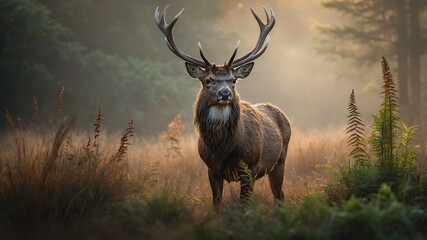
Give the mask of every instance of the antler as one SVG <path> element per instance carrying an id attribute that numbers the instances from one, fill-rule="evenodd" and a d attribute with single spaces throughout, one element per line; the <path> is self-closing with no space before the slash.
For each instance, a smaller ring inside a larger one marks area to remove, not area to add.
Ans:
<path id="1" fill-rule="evenodd" d="M 263 54 L 267 48 L 269 40 L 268 34 L 275 25 L 276 19 L 273 11 L 270 7 L 271 17 L 268 14 L 267 9 L 263 6 L 267 18 L 267 22 L 265 25 L 260 19 L 255 12 L 251 6 L 250 9 L 255 18 L 259 25 L 260 29 L 260 33 L 258 41 L 254 49 L 249 53 L 238 59 L 234 61 L 235 56 L 239 45 L 238 43 L 234 51 L 232 56 L 227 64 L 228 66 L 233 67 L 237 67 L 254 60 Z M 261 49 L 264 43 L 265 40 L 265 46 Z"/>
<path id="2" fill-rule="evenodd" d="M 206 58 L 203 53 L 202 47 L 199 42 L 199 51 L 202 58 L 204 62 L 187 55 L 180 50 L 175 43 L 172 31 L 173 27 L 181 15 L 184 9 L 181 10 L 173 19 L 169 24 L 166 24 L 165 18 L 166 10 L 169 5 L 167 5 L 164 9 L 161 15 L 159 17 L 159 11 L 157 6 L 155 13 L 155 19 L 156 23 L 165 36 L 166 42 L 169 48 L 174 54 L 187 62 L 192 63 L 200 67 L 206 68 L 212 65 Z"/>

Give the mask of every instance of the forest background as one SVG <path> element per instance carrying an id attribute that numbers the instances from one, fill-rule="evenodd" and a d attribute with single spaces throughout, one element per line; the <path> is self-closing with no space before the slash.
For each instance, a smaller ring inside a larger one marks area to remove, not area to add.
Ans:
<path id="1" fill-rule="evenodd" d="M 183 62 L 169 51 L 160 32 L 154 22 L 154 11 L 157 6 L 163 8 L 169 1 L 127 0 L 69 0 L 65 1 L 43 0 L 2 0 L 0 4 L 0 113 L 8 109 L 14 118 L 20 117 L 24 124 L 30 124 L 33 113 L 33 101 L 37 101 L 41 118 L 51 122 L 56 110 L 56 99 L 64 85 L 63 105 L 68 117 L 77 116 L 77 126 L 89 131 L 101 96 L 106 127 L 113 131 L 126 125 L 129 117 L 136 113 L 135 131 L 149 135 L 156 134 L 166 129 L 169 122 L 183 110 L 183 122 L 189 126 L 192 121 L 192 107 L 200 84 L 187 75 Z M 424 124 L 426 117 L 426 81 L 427 77 L 426 38 L 427 16 L 424 0 L 396 1 L 305 1 L 277 1 L 269 0 L 262 3 L 275 10 L 278 22 L 270 35 L 271 39 L 269 48 L 264 56 L 258 60 L 251 76 L 238 84 L 238 90 L 242 98 L 251 102 L 271 102 L 277 105 L 288 115 L 294 126 L 302 130 L 340 125 L 345 123 L 346 98 L 353 87 L 359 95 L 359 104 L 363 114 L 368 120 L 380 104 L 376 94 L 380 91 L 381 77 L 378 65 L 381 55 L 387 57 L 398 78 L 402 111 L 412 123 Z M 249 10 L 249 4 L 262 15 L 261 3 L 254 1 L 213 1 L 180 0 L 172 2 L 168 14 L 169 19 L 182 8 L 186 8 L 174 31 L 178 45 L 184 52 L 197 57 L 197 42 L 201 42 L 208 57 L 211 61 L 221 64 L 229 58 L 238 39 L 242 40 L 238 55 L 249 52 L 256 40 L 259 29 Z M 419 4 L 414 14 L 413 2 Z M 3 129 L 7 125 L 3 120 L 0 125 Z"/>

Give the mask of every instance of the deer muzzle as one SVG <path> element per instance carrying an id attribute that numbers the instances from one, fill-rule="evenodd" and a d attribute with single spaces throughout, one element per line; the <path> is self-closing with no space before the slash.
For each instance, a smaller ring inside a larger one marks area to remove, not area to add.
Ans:
<path id="1" fill-rule="evenodd" d="M 222 104 L 226 104 L 230 103 L 230 102 L 232 98 L 232 93 L 230 89 L 228 88 L 223 88 L 218 91 L 217 97 L 218 103 Z"/>

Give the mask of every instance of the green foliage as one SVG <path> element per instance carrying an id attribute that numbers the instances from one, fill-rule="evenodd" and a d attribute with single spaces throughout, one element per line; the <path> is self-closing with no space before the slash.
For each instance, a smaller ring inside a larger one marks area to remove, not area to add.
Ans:
<path id="1" fill-rule="evenodd" d="M 248 167 L 246 163 L 242 160 L 240 160 L 239 163 L 239 173 L 241 185 L 242 190 L 243 189 L 245 189 L 245 197 L 243 200 L 244 202 L 242 203 L 247 205 L 250 201 L 251 200 L 250 196 L 252 195 L 252 191 L 254 184 L 254 180 L 252 176 L 251 172 Z"/>
<path id="2" fill-rule="evenodd" d="M 378 116 L 374 114 L 374 127 L 370 142 L 373 155 L 377 158 L 377 165 L 380 170 L 382 180 L 386 182 L 395 181 L 399 178 L 398 182 L 409 177 L 411 175 L 415 174 L 415 163 L 418 146 L 412 143 L 417 127 L 413 126 L 408 128 L 398 116 L 397 94 L 391 73 L 386 60 L 383 57 L 382 62 L 383 75 L 382 98 L 383 99 Z"/>
<path id="3" fill-rule="evenodd" d="M 361 119 L 361 115 L 356 104 L 354 91 L 353 89 L 350 98 L 348 107 L 349 113 L 347 117 L 348 121 L 346 130 L 348 135 L 350 133 L 347 143 L 349 147 L 350 145 L 354 148 L 350 153 L 349 160 L 353 160 L 356 161 L 357 165 L 364 166 L 370 166 L 371 164 L 368 154 L 366 152 L 366 141 L 364 138 L 364 125 Z"/>
<path id="4" fill-rule="evenodd" d="M 346 165 L 342 165 L 338 168 L 341 175 L 341 182 L 346 186 L 346 190 L 347 197 L 354 195 L 360 197 L 366 197 L 371 198 L 372 196 L 379 187 L 380 178 L 379 177 L 379 173 L 378 169 L 373 167 L 360 165 L 357 163 L 349 165 L 351 166 L 349 167 Z"/>
<path id="5" fill-rule="evenodd" d="M 114 123 L 119 122 L 123 115 L 129 115 L 129 113 L 137 113 L 145 123 L 144 127 L 155 129 L 159 126 L 151 125 L 149 120 L 153 118 L 152 114 L 160 118 L 154 123 L 158 125 L 160 122 L 166 124 L 176 110 L 177 105 L 183 106 L 187 103 L 192 101 L 195 93 L 195 87 L 193 83 L 184 77 L 173 77 L 173 72 L 170 65 L 153 62 L 148 58 L 143 60 L 136 58 L 129 57 L 124 59 L 117 56 L 107 55 L 100 50 L 89 53 L 83 57 L 83 61 L 88 77 L 92 80 L 83 82 L 79 85 L 73 85 L 73 89 L 70 90 L 73 95 L 70 99 L 79 99 L 79 101 L 94 102 L 99 96 L 108 95 L 104 98 L 104 105 L 108 106 L 104 111 L 109 120 Z M 82 87 L 92 90 L 90 94 L 81 95 L 79 91 Z M 77 111 L 76 106 L 71 106 L 71 112 Z M 83 113 L 89 114 L 93 109 L 87 109 Z M 143 103 L 142 105 L 136 103 Z"/>
<path id="6" fill-rule="evenodd" d="M 383 82 L 382 91 L 382 101 L 378 115 L 374 115 L 374 127 L 370 142 L 373 155 L 377 158 L 377 164 L 385 181 L 388 181 L 396 175 L 395 171 L 399 171 L 400 167 L 398 164 L 396 152 L 396 144 L 398 125 L 402 120 L 398 117 L 397 92 L 388 64 L 383 56 L 381 63 L 382 63 Z"/>
<path id="7" fill-rule="evenodd" d="M 400 136 L 400 141 L 397 147 L 398 155 L 398 160 L 397 158 L 398 163 L 397 163 L 399 167 L 406 170 L 407 171 L 409 171 L 414 168 L 416 161 L 418 147 L 420 146 L 412 144 L 415 137 L 416 131 L 418 127 L 416 126 L 407 127 L 403 122 L 400 122 L 400 127 L 402 132 Z"/>
<path id="8" fill-rule="evenodd" d="M 424 239 L 427 233 L 423 225 L 427 222 L 427 212 L 422 208 L 406 205 L 399 201 L 388 186 L 383 184 L 372 201 L 367 203 L 363 199 L 352 197 L 348 200 L 343 200 L 340 205 L 329 206 L 322 202 L 318 195 L 309 195 L 301 205 L 296 206 L 282 203 L 274 208 L 251 203 L 245 208 L 232 208 L 222 213 L 214 214 L 210 210 L 200 216 L 189 214 L 188 210 L 179 199 L 167 193 L 156 194 L 146 200 L 131 199 L 127 204 L 127 210 L 118 215 L 111 216 L 124 226 L 145 235 L 154 235 L 164 239 L 170 237 L 192 239 L 361 239 L 365 238 L 372 239 Z M 123 221 L 123 217 L 128 220 Z"/>
<path id="9" fill-rule="evenodd" d="M 329 186 L 327 193 L 331 201 L 335 201 L 341 197 L 348 198 L 353 195 L 359 197 L 372 198 L 383 182 L 389 184 L 398 195 L 399 199 L 407 199 L 409 194 L 413 197 L 416 195 L 421 196 L 425 190 L 425 186 L 421 184 L 422 178 L 415 167 L 418 146 L 412 143 L 417 127 L 407 127 L 398 116 L 397 91 L 387 61 L 382 57 L 383 84 L 381 93 L 382 101 L 378 114 L 374 116 L 374 122 L 373 131 L 369 140 L 369 148 L 366 152 L 366 141 L 363 136 L 363 123 L 360 118 L 360 114 L 356 105 L 354 91 L 351 93 L 348 110 L 349 109 L 347 132 L 349 135 L 348 145 L 353 148 L 349 156 L 349 163 L 345 164 L 337 163 L 338 169 L 334 169 L 330 167 L 324 167 L 330 175 L 345 188 L 339 190 L 339 186 Z M 411 185 L 416 187 L 413 189 L 407 187 Z M 374 165 L 371 159 L 377 160 Z"/>
<path id="10" fill-rule="evenodd" d="M 0 36 L 0 73 L 2 80 L 0 83 L 0 108 L 3 112 L 5 108 L 19 109 L 28 98 L 32 98 L 33 95 L 25 96 L 31 90 L 42 92 L 47 85 L 54 89 L 57 85 L 53 81 L 52 75 L 47 66 L 47 62 L 57 59 L 73 45 L 59 40 L 69 33 L 59 22 L 49 17 L 49 10 L 35 0 L 6 0 L 0 2 L 0 29 L 2 29 Z"/>
<path id="11" fill-rule="evenodd" d="M 136 197 L 132 197 L 127 200 L 124 206 L 117 208 L 113 213 L 112 217 L 121 224 L 127 228 L 134 229 L 152 225 L 179 226 L 188 222 L 191 218 L 191 210 L 186 205 L 182 195 L 172 195 L 165 191 L 160 191 L 155 193 L 143 200 Z"/>
<path id="12" fill-rule="evenodd" d="M 170 120 L 181 111 L 191 112 L 191 107 L 199 85 L 188 77 L 182 62 L 169 51 L 154 21 L 155 6 L 164 7 L 168 1 L 98 0 L 6 0 L 0 2 L 0 27 L 3 31 L 0 35 L 0 73 L 2 77 L 0 84 L 0 113 L 12 108 L 12 117 L 18 112 L 23 119 L 31 119 L 32 114 L 31 103 L 35 95 L 40 108 L 40 118 L 47 118 L 52 115 L 53 104 L 51 100 L 62 86 L 66 88 L 64 102 L 68 115 L 79 115 L 77 124 L 85 126 L 91 120 L 89 116 L 101 96 L 104 101 L 105 115 L 109 120 L 105 126 L 110 128 L 124 124 L 123 115 L 128 116 L 136 112 L 141 124 L 137 129 L 145 128 L 147 133 L 154 133 L 165 128 Z M 223 13 L 221 1 L 210 0 L 201 5 L 195 0 L 183 0 L 171 7 L 170 12 L 176 13 L 178 8 L 186 7 L 186 12 L 177 25 L 175 33 L 178 45 L 187 53 L 195 56 L 197 48 L 196 41 L 203 39 L 203 44 L 212 46 L 229 36 L 212 27 L 212 23 L 221 18 Z M 228 56 L 225 48 L 219 48 L 209 57 Z M 205 37 L 214 34 L 217 38 Z M 192 20 L 197 19 L 196 25 Z"/>

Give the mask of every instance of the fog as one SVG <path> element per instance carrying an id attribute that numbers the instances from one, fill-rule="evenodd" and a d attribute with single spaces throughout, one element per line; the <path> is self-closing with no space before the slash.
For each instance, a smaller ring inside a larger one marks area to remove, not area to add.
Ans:
<path id="1" fill-rule="evenodd" d="M 326 56 L 318 54 L 315 49 L 318 44 L 315 33 L 312 28 L 317 22 L 328 23 L 337 23 L 347 20 L 342 16 L 321 7 L 319 0 L 298 1 L 294 0 L 286 1 L 264 1 L 265 6 L 274 10 L 277 22 L 270 34 L 270 42 L 267 50 L 262 57 L 255 60 L 255 66 L 250 76 L 243 80 L 238 81 L 237 88 L 241 98 L 252 103 L 265 102 L 270 102 L 280 107 L 287 115 L 294 127 L 301 129 L 324 128 L 345 124 L 346 119 L 348 98 L 353 88 L 356 92 L 357 101 L 365 119 L 369 121 L 379 105 L 380 101 L 378 94 L 382 79 L 380 61 L 381 56 L 378 56 L 378 63 L 366 66 L 355 67 L 348 61 L 331 61 Z M 213 46 L 202 45 L 208 59 L 217 48 L 227 48 L 230 54 L 211 61 L 221 64 L 229 59 L 236 43 L 240 38 L 241 42 L 237 56 L 241 56 L 252 50 L 258 38 L 259 28 L 249 9 L 251 5 L 261 18 L 265 21 L 265 16 L 259 1 L 239 1 L 230 3 L 227 7 L 227 15 L 220 21 L 214 23 L 216 27 L 231 30 L 235 35 L 236 39 L 228 42 L 219 42 Z M 197 57 L 196 42 L 200 41 L 203 45 L 203 39 L 177 39 L 177 42 L 184 41 L 194 41 L 194 49 L 184 49 L 190 54 Z M 184 13 L 179 21 L 191 21 Z M 178 58 L 171 54 L 171 61 L 182 61 Z M 204 36 L 209 39 L 216 36 Z M 178 23 L 175 28 L 180 28 Z M 178 5 L 177 1 L 172 5 Z M 170 51 L 165 47 L 164 51 Z"/>
<path id="2" fill-rule="evenodd" d="M 161 9 L 167 4 L 171 4 L 166 14 L 168 23 L 182 8 L 186 8 L 174 28 L 176 44 L 187 54 L 199 58 L 197 42 L 201 42 L 207 59 L 221 65 L 229 59 L 238 40 L 241 40 L 237 58 L 252 50 L 258 38 L 259 28 L 249 9 L 250 5 L 265 22 L 262 5 L 274 10 L 277 22 L 269 35 L 270 39 L 267 51 L 255 61 L 255 66 L 248 78 L 238 81 L 237 90 L 241 98 L 251 103 L 270 102 L 280 107 L 286 114 L 296 129 L 304 130 L 342 126 L 346 121 L 348 100 L 351 90 L 355 90 L 357 102 L 363 118 L 369 124 L 380 103 L 379 93 L 382 79 L 380 62 L 381 56 L 387 57 L 397 83 L 396 57 L 379 52 L 376 61 L 359 64 L 349 60 L 319 54 L 316 50 L 320 43 L 319 35 L 314 29 L 317 24 L 328 24 L 335 25 L 351 23 L 352 19 L 330 9 L 322 8 L 320 0 L 254 1 L 197 1 L 193 0 L 157 1 L 141 0 L 137 1 L 97 0 L 66 2 L 47 0 L 39 0 L 38 8 L 46 6 L 45 17 L 52 18 L 68 30 L 59 32 L 56 25 L 47 29 L 32 19 L 44 15 L 31 15 L 36 7 L 29 6 L 23 14 L 13 24 L 3 47 L 4 54 L 1 58 L 3 79 L 0 95 L 0 111 L 9 109 L 13 117 L 19 115 L 28 123 L 33 115 L 32 100 L 35 95 L 40 106 L 40 114 L 47 116 L 56 116 L 56 100 L 61 87 L 65 86 L 63 105 L 64 116 L 78 116 L 79 126 L 89 129 L 96 118 L 99 99 L 103 99 L 104 127 L 110 129 L 123 129 L 135 112 L 137 131 L 143 130 L 148 134 L 156 134 L 167 129 L 167 124 L 181 111 L 188 131 L 192 132 L 193 105 L 201 84 L 186 73 L 184 62 L 170 51 L 164 42 L 164 37 L 155 24 L 154 12 L 157 5 Z M 427 76 L 426 64 L 427 60 L 425 54 L 421 61 L 422 98 L 423 104 L 420 109 L 426 109 L 425 83 Z M 427 25 L 427 16 L 425 11 L 421 21 L 422 28 Z M 5 13 L 9 13 L 8 6 L 1 6 Z M 39 21 L 48 25 L 51 20 Z M 51 39 L 42 36 L 51 34 Z"/>

